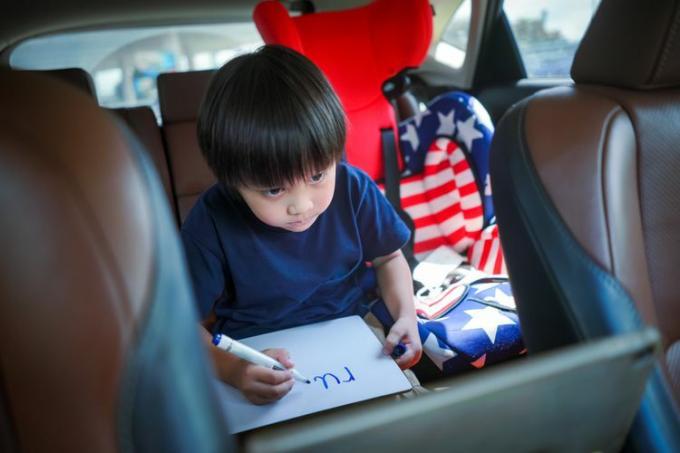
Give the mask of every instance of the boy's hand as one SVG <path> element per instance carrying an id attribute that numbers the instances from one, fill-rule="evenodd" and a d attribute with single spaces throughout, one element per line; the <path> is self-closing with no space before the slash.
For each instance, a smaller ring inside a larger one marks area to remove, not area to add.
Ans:
<path id="1" fill-rule="evenodd" d="M 417 322 L 415 318 L 405 317 L 401 317 L 395 322 L 387 335 L 383 350 L 387 355 L 391 355 L 395 346 L 400 342 L 406 346 L 406 352 L 395 360 L 401 369 L 406 369 L 412 367 L 420 360 L 422 353 L 422 347 L 417 327 Z"/>
<path id="2" fill-rule="evenodd" d="M 241 391 L 244 396 L 251 402 L 258 405 L 266 404 L 279 400 L 284 396 L 292 389 L 294 382 L 292 374 L 288 370 L 283 371 L 270 369 L 262 366 L 252 364 L 244 360 L 239 360 L 235 368 L 232 381 L 232 385 Z M 283 349 L 267 349 L 262 352 L 276 359 L 288 369 L 293 368 L 294 364 L 290 361 L 288 352 Z"/>

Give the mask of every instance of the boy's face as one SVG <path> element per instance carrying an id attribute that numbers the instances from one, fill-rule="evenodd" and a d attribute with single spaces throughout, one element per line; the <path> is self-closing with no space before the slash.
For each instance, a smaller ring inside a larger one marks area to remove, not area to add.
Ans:
<path id="1" fill-rule="evenodd" d="M 335 186 L 336 168 L 335 164 L 328 168 L 310 176 L 303 180 L 299 180 L 293 185 L 278 187 L 240 187 L 238 191 L 255 216 L 265 224 L 293 232 L 301 232 L 307 230 L 328 207 L 333 197 Z"/>

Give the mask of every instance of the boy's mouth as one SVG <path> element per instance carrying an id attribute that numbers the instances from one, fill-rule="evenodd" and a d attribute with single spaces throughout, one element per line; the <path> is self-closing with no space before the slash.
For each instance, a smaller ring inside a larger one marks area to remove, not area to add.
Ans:
<path id="1" fill-rule="evenodd" d="M 309 217 L 306 219 L 289 222 L 287 224 L 288 226 L 295 227 L 301 227 L 310 225 L 316 220 L 317 216 L 316 215 Z"/>

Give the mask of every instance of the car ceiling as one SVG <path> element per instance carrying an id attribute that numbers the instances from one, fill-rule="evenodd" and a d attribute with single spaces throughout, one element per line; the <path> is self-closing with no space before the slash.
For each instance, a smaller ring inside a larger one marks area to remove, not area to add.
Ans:
<path id="1" fill-rule="evenodd" d="M 10 0 L 3 3 L 3 12 L 0 16 L 0 52 L 28 37 L 57 32 L 62 30 L 97 28 L 113 26 L 158 25 L 190 23 L 238 21 L 250 20 L 253 8 L 260 0 L 66 0 L 30 0 Z M 313 0 L 317 10 L 343 9 L 368 3 L 371 0 Z M 289 5 L 292 1 L 283 1 Z"/>

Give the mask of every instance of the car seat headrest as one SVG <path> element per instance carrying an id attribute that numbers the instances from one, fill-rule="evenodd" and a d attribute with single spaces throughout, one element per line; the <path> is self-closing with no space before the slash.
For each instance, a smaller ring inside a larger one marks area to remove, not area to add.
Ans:
<path id="1" fill-rule="evenodd" d="M 160 109 L 162 118 L 164 123 L 187 121 L 197 121 L 199 110 L 204 95 L 216 70 L 202 70 L 198 71 L 167 73 L 163 73 L 158 76 L 157 81 L 157 85 Z"/>
<path id="2" fill-rule="evenodd" d="M 292 17 L 280 2 L 273 0 L 266 0 L 258 4 L 254 12 L 254 20 L 265 42 L 281 44 L 305 54 L 317 64 L 328 77 L 343 102 L 345 109 L 349 112 L 370 103 L 376 96 L 380 96 L 383 82 L 407 67 L 417 67 L 423 62 L 430 44 L 432 32 L 432 11 L 428 2 L 420 0 L 401 0 L 397 3 L 390 0 L 377 0 L 365 6 L 339 11 L 321 12 Z"/>
<path id="3" fill-rule="evenodd" d="M 95 86 L 92 77 L 88 72 L 81 68 L 74 67 L 72 68 L 55 69 L 45 70 L 36 70 L 24 71 L 27 72 L 32 72 L 40 74 L 43 74 L 55 77 L 79 89 L 95 100 L 97 99 Z"/>
<path id="4" fill-rule="evenodd" d="M 680 27 L 680 0 L 657 0 L 655 8 L 649 8 L 645 2 L 634 0 L 603 0 L 598 9 L 577 51 L 571 70 L 572 78 L 577 82 L 610 85 L 635 89 L 650 89 L 680 86 L 680 35 L 677 31 Z"/>

